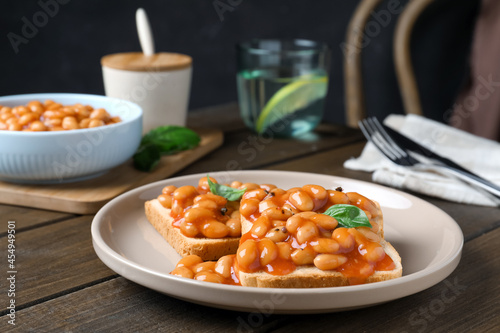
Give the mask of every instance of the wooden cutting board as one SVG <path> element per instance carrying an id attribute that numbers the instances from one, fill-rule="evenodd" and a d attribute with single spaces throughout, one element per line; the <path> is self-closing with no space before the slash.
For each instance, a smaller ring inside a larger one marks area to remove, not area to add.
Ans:
<path id="1" fill-rule="evenodd" d="M 138 171 L 133 167 L 132 159 L 102 175 L 92 179 L 72 183 L 44 185 L 29 185 L 0 182 L 0 203 L 10 204 L 80 214 L 90 214 L 95 213 L 106 203 L 115 197 L 127 191 L 142 185 L 167 178 L 220 146 L 223 142 L 223 135 L 221 131 L 209 129 L 195 129 L 201 138 L 200 145 L 191 150 L 168 156 L 163 156 L 158 166 L 150 173 Z"/>

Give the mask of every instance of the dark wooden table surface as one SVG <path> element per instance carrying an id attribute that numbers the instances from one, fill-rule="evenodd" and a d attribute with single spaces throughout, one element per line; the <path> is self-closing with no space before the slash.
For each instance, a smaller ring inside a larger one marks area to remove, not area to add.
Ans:
<path id="1" fill-rule="evenodd" d="M 99 260 L 93 249 L 90 230 L 93 215 L 77 215 L 10 205 L 0 205 L 1 226 L 0 233 L 0 245 L 2 257 L 0 332 L 14 331 L 27 332 L 61 331 L 84 332 L 147 332 L 152 331 L 175 332 L 311 332 L 328 331 L 367 332 L 500 332 L 500 326 L 500 254 L 500 213 L 498 209 L 463 205 L 414 194 L 439 207 L 455 219 L 462 229 L 466 239 L 462 259 L 457 269 L 444 281 L 420 293 L 384 304 L 363 309 L 339 313 L 308 315 L 280 315 L 236 312 L 201 306 L 169 297 L 131 282 L 113 272 Z M 191 113 L 189 126 L 221 128 L 225 141 L 222 147 L 177 174 L 182 175 L 234 168 L 234 159 L 242 169 L 288 170 L 335 175 L 369 181 L 371 174 L 344 169 L 342 163 L 350 157 L 359 155 L 366 141 L 358 131 L 335 125 L 321 125 L 313 135 L 302 139 L 264 141 L 244 128 L 234 103 Z M 8 294 L 11 286 L 8 271 L 8 220 L 16 221 L 16 263 L 15 298 Z M 15 299 L 15 326 L 9 324 L 8 307 L 11 299 Z M 447 294 L 446 303 L 441 299 L 448 291 L 450 283 L 457 285 L 451 297 Z"/>

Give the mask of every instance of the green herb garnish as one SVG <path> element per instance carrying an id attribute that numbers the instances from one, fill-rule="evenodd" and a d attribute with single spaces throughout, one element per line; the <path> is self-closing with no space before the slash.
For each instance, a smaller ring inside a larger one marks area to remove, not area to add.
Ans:
<path id="1" fill-rule="evenodd" d="M 328 215 L 335 218 L 338 222 L 340 226 L 348 228 L 363 227 L 371 227 L 369 220 L 365 212 L 357 206 L 345 204 L 338 204 L 330 207 L 322 214 Z"/>
<path id="2" fill-rule="evenodd" d="M 246 188 L 242 189 L 237 189 L 227 186 L 212 182 L 207 174 L 207 179 L 210 190 L 213 194 L 221 196 L 225 198 L 229 201 L 236 201 L 240 199 L 246 191 Z"/>
<path id="3" fill-rule="evenodd" d="M 191 149 L 197 146 L 201 139 L 197 133 L 187 128 L 180 126 L 161 126 L 150 131 L 142 138 L 140 146 L 133 157 L 134 165 L 138 170 L 149 172 L 158 164 L 162 155 L 170 155 L 182 151 Z"/>

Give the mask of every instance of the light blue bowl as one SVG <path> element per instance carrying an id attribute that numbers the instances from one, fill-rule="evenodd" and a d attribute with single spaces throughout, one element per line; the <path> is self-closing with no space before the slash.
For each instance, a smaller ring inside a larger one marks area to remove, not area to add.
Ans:
<path id="1" fill-rule="evenodd" d="M 29 102 L 35 100 L 43 101 L 50 99 L 65 105 L 70 105 L 79 103 L 97 108 L 104 108 L 113 116 L 119 116 L 122 121 L 118 123 L 95 128 L 48 132 L 29 132 L 0 130 L 0 180 L 8 182 L 36 184 L 46 184 L 78 181 L 98 176 L 123 163 L 132 157 L 140 143 L 142 132 L 142 109 L 136 104 L 124 100 L 97 95 L 62 93 L 45 93 L 41 94 L 29 94 L 0 97 L 0 105 L 11 106 L 25 105 Z"/>

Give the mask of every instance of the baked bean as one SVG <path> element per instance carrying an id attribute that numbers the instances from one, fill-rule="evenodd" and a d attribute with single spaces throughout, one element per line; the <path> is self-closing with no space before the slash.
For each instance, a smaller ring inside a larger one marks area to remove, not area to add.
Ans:
<path id="1" fill-rule="evenodd" d="M 5 121 L 9 119 L 10 118 L 16 118 L 16 116 L 10 113 L 2 113 L 4 114 L 0 114 L 0 119 L 1 121 Z"/>
<path id="2" fill-rule="evenodd" d="M 285 227 L 286 230 L 286 221 L 280 220 L 272 220 L 271 223 L 271 227 Z"/>
<path id="3" fill-rule="evenodd" d="M 376 204 L 369 199 L 358 193 L 354 192 L 350 192 L 346 193 L 349 199 L 351 204 L 357 206 L 363 210 L 370 213 L 372 217 L 378 214 L 378 210 Z"/>
<path id="4" fill-rule="evenodd" d="M 272 240 L 265 238 L 258 241 L 257 246 L 258 249 L 260 254 L 260 264 L 261 266 L 265 266 L 269 264 L 273 261 L 278 257 L 279 253 L 278 249 L 276 245 Z"/>
<path id="5" fill-rule="evenodd" d="M 177 267 L 184 267 L 184 266 L 189 268 L 193 267 L 198 264 L 202 263 L 203 261 L 200 256 L 194 255 L 189 255 L 180 259 L 176 266 Z"/>
<path id="6" fill-rule="evenodd" d="M 367 261 L 372 262 L 377 262 L 381 260 L 385 257 L 385 252 L 382 246 L 378 243 L 373 242 L 369 242 L 359 246 L 359 251 L 361 254 Z"/>
<path id="7" fill-rule="evenodd" d="M 203 223 L 201 229 L 202 234 L 206 237 L 209 238 L 221 238 L 226 237 L 229 233 L 230 229 L 226 226 L 227 225 L 216 220 L 210 220 L 208 221 Z"/>
<path id="8" fill-rule="evenodd" d="M 240 221 L 240 214 L 239 209 L 240 208 L 236 209 L 230 214 L 230 218 L 233 219 L 238 219 L 236 220 Z"/>
<path id="9" fill-rule="evenodd" d="M 101 108 L 100 108 L 93 110 L 90 115 L 90 118 L 93 119 L 98 119 L 104 122 L 109 120 L 110 117 L 108 113 L 105 109 Z"/>
<path id="10" fill-rule="evenodd" d="M 318 254 L 314 259 L 314 265 L 318 268 L 322 270 L 330 270 L 335 269 L 344 264 L 348 261 L 346 257 L 342 255 L 332 254 Z"/>
<path id="11" fill-rule="evenodd" d="M 350 202 L 348 197 L 344 192 L 333 190 L 328 190 L 329 199 L 328 200 L 329 206 L 337 204 L 349 204 Z"/>
<path id="12" fill-rule="evenodd" d="M 65 129 L 60 126 L 52 126 L 54 127 L 49 127 L 49 131 L 62 131 Z"/>
<path id="13" fill-rule="evenodd" d="M 271 184 L 260 184 L 260 188 L 268 192 L 273 191 L 271 190 L 278 188 L 275 185 Z"/>
<path id="14" fill-rule="evenodd" d="M 243 185 L 242 182 L 238 181 L 233 181 L 232 183 L 231 181 L 230 187 L 237 189 L 241 187 Z"/>
<path id="15" fill-rule="evenodd" d="M 286 260 L 291 260 L 291 255 L 294 250 L 293 248 L 289 243 L 285 242 L 280 242 L 276 244 L 278 248 L 279 253 L 279 257 Z"/>
<path id="16" fill-rule="evenodd" d="M 314 207 L 314 203 L 313 200 L 305 191 L 301 190 L 298 190 L 290 194 L 288 200 L 293 206 L 302 211 L 312 211 Z"/>
<path id="17" fill-rule="evenodd" d="M 207 199 L 203 200 L 202 198 L 201 200 L 199 199 L 203 196 L 197 196 L 193 201 L 193 208 L 202 208 L 213 211 L 217 210 L 219 206 L 218 207 L 217 203 L 211 200 Z"/>
<path id="18" fill-rule="evenodd" d="M 183 220 L 179 226 L 182 233 L 184 235 L 188 237 L 196 237 L 199 233 L 197 226 L 184 220 Z"/>
<path id="19" fill-rule="evenodd" d="M 43 123 L 40 121 L 35 121 L 31 123 L 29 127 L 31 131 L 45 131 L 47 130 L 47 126 Z"/>
<path id="20" fill-rule="evenodd" d="M 62 108 L 63 106 L 63 105 L 59 103 L 54 102 L 46 106 L 46 109 L 49 110 L 58 110 Z"/>
<path id="21" fill-rule="evenodd" d="M 259 202 L 258 200 L 254 198 L 250 198 L 243 201 L 240 207 L 240 211 L 241 215 L 248 218 L 259 210 Z"/>
<path id="22" fill-rule="evenodd" d="M 13 108 L 12 109 L 11 113 L 17 116 L 21 116 L 31 112 L 27 107 L 23 106 L 17 106 Z"/>
<path id="23" fill-rule="evenodd" d="M 276 208 L 277 206 L 277 205 L 274 201 L 265 199 L 267 200 L 260 201 L 259 206 L 259 211 L 262 212 L 263 212 L 271 208 Z"/>
<path id="24" fill-rule="evenodd" d="M 334 253 L 338 251 L 340 247 L 339 243 L 336 240 L 327 238 L 319 238 L 315 241 L 310 243 L 315 251 L 315 252 L 320 253 Z"/>
<path id="25" fill-rule="evenodd" d="M 265 236 L 269 230 L 270 224 L 269 220 L 265 217 L 259 217 L 253 224 L 251 229 L 251 233 L 254 237 L 259 238 L 261 238 Z"/>
<path id="26" fill-rule="evenodd" d="M 246 189 L 247 191 L 252 190 L 260 189 L 260 186 L 258 184 L 252 183 L 245 183 L 241 185 L 240 185 L 239 189 L 247 188 Z"/>
<path id="27" fill-rule="evenodd" d="M 289 194 L 288 191 L 282 190 L 284 189 L 276 188 L 269 191 L 269 197 L 280 197 L 286 200 L 287 199 Z"/>
<path id="28" fill-rule="evenodd" d="M 328 195 L 328 194 L 327 190 L 323 187 L 318 185 L 305 185 L 301 188 L 312 198 L 321 201 L 327 199 Z"/>
<path id="29" fill-rule="evenodd" d="M 274 228 L 274 227 L 269 230 L 265 236 L 267 238 L 275 242 L 276 243 L 285 241 L 289 236 L 289 234 L 286 228 L 287 227 L 278 227 Z"/>
<path id="30" fill-rule="evenodd" d="M 177 188 L 176 186 L 172 185 L 167 185 L 169 186 L 165 186 L 162 190 L 162 194 L 167 194 L 171 195 Z"/>
<path id="31" fill-rule="evenodd" d="M 262 216 L 266 216 L 271 219 L 276 220 L 282 220 L 284 221 L 288 219 L 288 218 L 292 216 L 292 213 L 288 210 L 281 208 L 277 207 L 273 207 L 265 210 L 261 213 Z"/>
<path id="32" fill-rule="evenodd" d="M 226 225 L 229 229 L 229 236 L 233 237 L 237 237 L 241 235 L 241 223 L 239 220 L 231 218 L 226 223 Z"/>
<path id="33" fill-rule="evenodd" d="M 22 114 L 18 119 L 18 123 L 22 126 L 24 126 L 35 120 L 35 119 L 38 120 L 38 119 L 37 115 L 31 112 L 29 112 Z"/>
<path id="34" fill-rule="evenodd" d="M 313 264 L 314 260 L 314 259 L 316 255 L 313 249 L 309 247 L 307 247 L 303 249 L 299 248 L 292 252 L 291 257 L 292 261 L 297 265 L 304 265 Z"/>
<path id="35" fill-rule="evenodd" d="M 22 126 L 16 122 L 17 123 L 12 123 L 8 125 L 8 130 L 11 131 L 20 131 L 22 130 Z"/>
<path id="36" fill-rule="evenodd" d="M 44 124 L 48 127 L 54 127 L 58 126 L 62 128 L 62 118 L 49 118 L 51 119 L 46 119 L 44 120 Z"/>
<path id="37" fill-rule="evenodd" d="M 88 128 L 92 128 L 104 126 L 105 125 L 104 121 L 103 121 L 99 119 L 91 119 L 88 125 Z"/>
<path id="38" fill-rule="evenodd" d="M 10 113 L 12 112 L 12 108 L 5 106 L 0 106 L 0 114 Z"/>
<path id="39" fill-rule="evenodd" d="M 296 208 L 288 203 L 286 203 L 283 205 L 283 209 L 289 210 L 292 215 L 300 213 L 300 211 Z"/>
<path id="40" fill-rule="evenodd" d="M 299 214 L 294 215 L 288 219 L 286 223 L 286 227 L 289 232 L 295 233 L 298 229 L 299 227 L 305 220 L 305 219 L 300 212 Z"/>
<path id="41" fill-rule="evenodd" d="M 86 118 L 82 119 L 79 123 L 79 127 L 82 128 L 88 128 L 91 120 L 90 118 Z"/>
<path id="42" fill-rule="evenodd" d="M 184 206 L 188 206 L 192 205 L 193 201 L 193 200 L 198 194 L 198 193 L 197 189 L 193 186 L 186 185 L 188 186 L 183 186 L 176 189 L 173 193 L 173 198 L 174 200 L 183 202 Z"/>
<path id="43" fill-rule="evenodd" d="M 322 228 L 326 229 L 327 230 L 331 230 L 335 229 L 338 225 L 338 221 L 334 218 L 330 216 L 323 214 L 317 214 L 311 217 L 312 221 Z"/>
<path id="44" fill-rule="evenodd" d="M 6 124 L 2 121 L 0 119 L 0 130 L 7 130 L 8 128 L 7 124 Z"/>
<path id="45" fill-rule="evenodd" d="M 75 109 L 71 107 L 67 106 L 66 106 L 62 108 L 61 107 L 61 111 L 64 112 L 65 116 L 69 116 L 74 117 L 76 118 L 77 114 Z"/>
<path id="46" fill-rule="evenodd" d="M 194 273 L 188 268 L 183 266 L 182 267 L 178 267 L 173 270 L 170 274 L 174 275 L 191 279 L 194 277 Z"/>
<path id="47" fill-rule="evenodd" d="M 194 265 L 193 267 L 192 265 L 192 269 L 195 274 L 202 272 L 215 272 L 215 268 L 216 262 L 214 261 L 205 261 L 207 262 L 202 262 Z"/>
<path id="48" fill-rule="evenodd" d="M 350 234 L 347 228 L 337 228 L 333 231 L 332 238 L 337 241 L 342 248 L 347 251 L 351 251 L 354 247 L 356 242 L 355 241 L 354 237 Z"/>
<path id="49" fill-rule="evenodd" d="M 172 207 L 172 196 L 164 194 L 162 194 L 157 197 L 157 198 L 161 205 L 166 208 L 169 209 L 173 208 Z"/>
<path id="50" fill-rule="evenodd" d="M 242 200 L 250 199 L 251 198 L 255 198 L 259 201 L 263 200 L 267 195 L 266 191 L 262 189 L 257 189 L 249 191 L 248 192 L 248 189 L 242 197 Z"/>
<path id="51" fill-rule="evenodd" d="M 203 272 L 196 274 L 194 278 L 195 280 L 221 284 L 224 282 L 222 277 L 219 275 L 215 273 L 207 272 Z"/>
<path id="52" fill-rule="evenodd" d="M 7 119 L 5 123 L 8 125 L 10 125 L 14 124 L 19 125 L 19 121 L 18 118 L 14 117 Z"/>
<path id="53" fill-rule="evenodd" d="M 71 130 L 78 129 L 79 127 L 78 123 L 76 118 L 72 116 L 66 116 L 65 118 L 64 116 L 62 123 L 62 127 L 66 130 Z"/>
<path id="54" fill-rule="evenodd" d="M 217 262 L 215 266 L 214 271 L 222 276 L 222 277 L 227 278 L 231 278 L 231 274 L 233 262 L 233 258 L 235 258 L 231 255 L 228 255 L 221 257 Z"/>
<path id="55" fill-rule="evenodd" d="M 193 223 L 197 221 L 205 220 L 210 219 L 214 219 L 215 215 L 213 211 L 209 209 L 201 207 L 194 207 L 189 209 L 184 213 L 184 217 L 187 222 L 189 222 Z"/>
<path id="56" fill-rule="evenodd" d="M 259 254 L 256 241 L 252 239 L 248 239 L 239 246 L 237 252 L 237 256 L 236 256 L 238 264 L 243 267 L 247 267 L 251 269 L 254 268 L 256 261 L 259 256 Z"/>
<path id="57" fill-rule="evenodd" d="M 296 238 L 299 243 L 303 244 L 312 239 L 318 236 L 318 229 L 315 223 L 314 223 L 310 221 L 307 221 L 301 225 L 298 229 L 296 234 Z"/>
<path id="58" fill-rule="evenodd" d="M 210 192 L 210 188 L 208 182 L 207 177 L 201 177 L 198 183 L 198 188 L 204 192 Z M 214 183 L 218 183 L 215 178 L 209 177 L 210 181 Z"/>
<path id="59" fill-rule="evenodd" d="M 381 238 L 381 237 L 367 227 L 358 227 L 357 230 L 365 237 L 369 240 L 373 242 L 380 242 Z"/>

